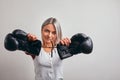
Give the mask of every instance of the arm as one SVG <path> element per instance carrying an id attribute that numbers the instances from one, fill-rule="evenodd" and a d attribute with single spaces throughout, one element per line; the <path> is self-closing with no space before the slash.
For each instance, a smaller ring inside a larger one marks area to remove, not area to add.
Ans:
<path id="1" fill-rule="evenodd" d="M 86 35 L 82 33 L 78 33 L 78 34 L 73 35 L 70 40 L 71 40 L 71 44 L 70 42 L 69 46 L 63 45 L 61 43 L 57 45 L 57 47 L 58 53 L 61 59 L 64 59 L 72 56 L 78 54 L 82 53 L 86 54 L 90 54 L 92 52 L 93 48 L 93 43 L 91 38 Z"/>
<path id="2" fill-rule="evenodd" d="M 24 51 L 28 53 L 30 53 L 30 55 L 39 55 L 39 54 L 41 47 L 41 41 L 39 40 L 35 40 L 33 41 L 29 40 L 28 36 L 27 38 L 28 34 L 22 30 L 18 29 L 15 30 L 11 33 L 7 34 L 4 41 L 4 46 L 7 50 L 12 51 L 14 51 L 19 50 Z"/>

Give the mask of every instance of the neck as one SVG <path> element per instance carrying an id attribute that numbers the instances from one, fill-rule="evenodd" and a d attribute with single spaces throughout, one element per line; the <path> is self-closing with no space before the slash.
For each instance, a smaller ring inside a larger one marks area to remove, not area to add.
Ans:
<path id="1" fill-rule="evenodd" d="M 54 46 L 51 44 L 43 44 L 42 46 L 45 51 L 49 53 L 53 51 L 52 50 L 54 49 Z"/>

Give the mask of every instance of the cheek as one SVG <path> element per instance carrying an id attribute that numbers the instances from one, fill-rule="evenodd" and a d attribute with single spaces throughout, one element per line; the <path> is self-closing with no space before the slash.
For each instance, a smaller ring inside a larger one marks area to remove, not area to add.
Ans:
<path id="1" fill-rule="evenodd" d="M 42 36 L 44 37 L 48 34 L 43 33 Z"/>
<path id="2" fill-rule="evenodd" d="M 42 39 L 45 39 L 46 35 L 45 33 L 42 33 Z"/>
<path id="3" fill-rule="evenodd" d="M 45 37 L 49 34 L 43 31 L 41 32 L 43 33 L 41 33 L 43 37 Z"/>
<path id="4" fill-rule="evenodd" d="M 54 37 L 54 41 L 56 41 L 57 40 L 57 36 L 55 35 Z"/>

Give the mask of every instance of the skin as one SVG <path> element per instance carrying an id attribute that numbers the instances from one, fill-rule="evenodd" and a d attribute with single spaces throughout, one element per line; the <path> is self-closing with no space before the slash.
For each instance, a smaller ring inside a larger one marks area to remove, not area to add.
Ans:
<path id="1" fill-rule="evenodd" d="M 50 51 L 54 48 L 52 48 L 55 44 L 55 43 L 57 39 L 56 31 L 54 26 L 51 24 L 47 24 L 49 25 L 44 26 L 42 30 L 41 31 L 43 43 L 43 45 L 42 45 L 45 51 L 49 53 L 50 52 L 52 52 Z M 53 45 L 53 46 L 52 46 L 52 45 Z"/>
<path id="2" fill-rule="evenodd" d="M 43 47 L 52 47 L 52 43 L 54 46 L 57 39 L 57 36 L 55 28 L 52 24 L 47 24 L 49 25 L 44 26 L 41 32 L 42 36 L 43 43 Z"/>
<path id="3" fill-rule="evenodd" d="M 43 47 L 46 52 L 50 52 L 53 48 L 52 47 L 52 43 L 55 47 L 55 43 L 57 39 L 57 36 L 55 28 L 53 24 L 49 24 L 45 26 L 44 26 L 41 31 L 43 43 L 42 47 Z M 67 38 L 64 38 L 61 40 L 60 41 L 61 44 L 63 45 L 70 46 L 68 45 L 72 42 L 71 41 L 70 39 L 66 37 Z M 37 40 L 37 37 L 34 35 L 29 33 L 28 35 L 28 39 L 32 41 Z"/>

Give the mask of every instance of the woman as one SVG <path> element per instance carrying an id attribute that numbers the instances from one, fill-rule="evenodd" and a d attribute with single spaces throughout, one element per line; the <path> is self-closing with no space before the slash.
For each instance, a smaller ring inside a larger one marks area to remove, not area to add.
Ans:
<path id="1" fill-rule="evenodd" d="M 63 45 L 65 45 L 69 46 L 69 45 L 71 42 L 69 38 L 66 38 L 62 39 L 62 34 L 61 27 L 58 21 L 57 20 L 57 19 L 50 17 L 52 18 L 49 18 L 46 20 L 45 21 L 42 25 L 41 29 L 42 45 L 42 46 L 39 56 L 33 56 L 32 54 L 33 61 L 34 59 L 35 73 L 35 80 L 63 80 L 62 62 L 62 61 L 59 56 L 58 53 L 56 46 L 59 42 Z M 35 36 L 32 34 L 28 34 L 28 39 L 33 41 L 37 39 L 36 36 Z"/>
<path id="2" fill-rule="evenodd" d="M 35 80 L 63 80 L 62 62 L 62 60 L 68 57 L 70 57 L 77 54 L 82 53 L 88 54 L 92 52 L 93 46 L 92 39 L 88 36 L 82 33 L 80 33 L 73 35 L 71 39 L 67 38 L 62 39 L 62 33 L 60 25 L 56 19 L 54 18 L 48 18 L 43 24 L 41 28 L 41 32 L 42 40 L 43 41 L 37 40 L 36 36 L 33 35 L 29 33 L 30 34 L 28 34 L 22 30 L 18 29 L 14 30 L 12 33 L 8 33 L 5 38 L 4 45 L 7 50 L 12 51 L 19 50 L 23 51 L 28 52 L 27 54 L 31 55 L 34 61 L 35 71 Z M 42 47 L 41 45 L 42 42 Z"/>

